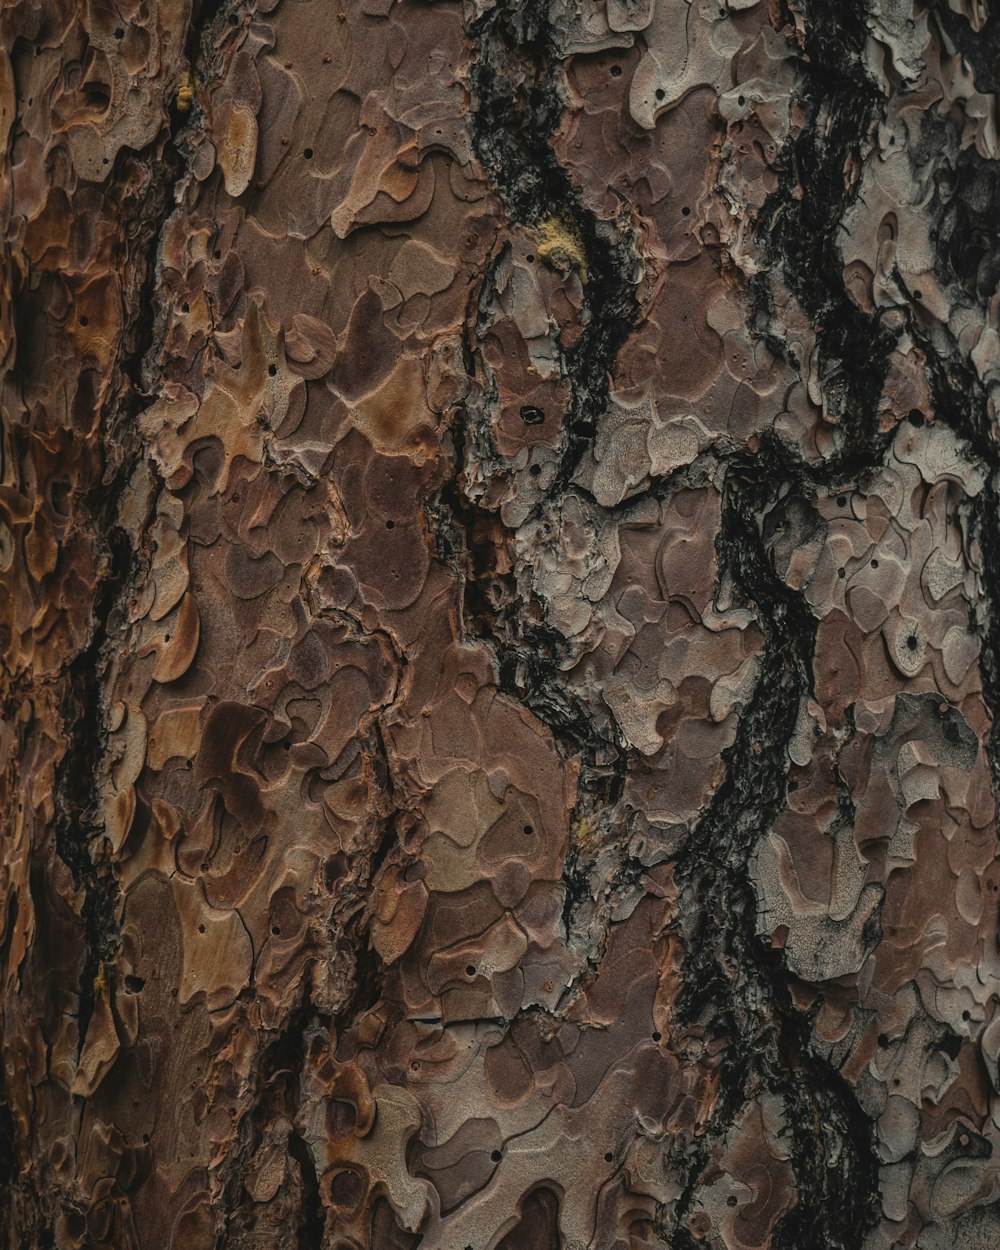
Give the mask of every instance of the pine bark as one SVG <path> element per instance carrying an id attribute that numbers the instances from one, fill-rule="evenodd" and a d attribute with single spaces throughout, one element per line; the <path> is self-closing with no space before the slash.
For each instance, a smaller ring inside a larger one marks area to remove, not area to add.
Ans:
<path id="1" fill-rule="evenodd" d="M 981 0 L 256 0 L 11 0 L 0 15 L 0 403 L 0 696 L 0 972 L 0 1248 L 120 1250 L 694 1250 L 952 1250 L 1000 1245 L 997 787 L 1000 611 L 997 424 L 1000 16 Z"/>

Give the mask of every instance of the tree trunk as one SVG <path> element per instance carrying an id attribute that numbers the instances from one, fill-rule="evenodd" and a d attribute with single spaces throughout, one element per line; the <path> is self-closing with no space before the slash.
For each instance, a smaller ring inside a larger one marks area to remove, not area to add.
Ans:
<path id="1" fill-rule="evenodd" d="M 1000 16 L 981 0 L 465 0 L 242 1 L 12 0 L 3 11 L 0 547 L 2 639 L 0 1246 L 14 1248 L 351 1250 L 984 1249 L 1000 1245 L 1000 964 L 995 803 L 1000 569 L 997 453 Z"/>

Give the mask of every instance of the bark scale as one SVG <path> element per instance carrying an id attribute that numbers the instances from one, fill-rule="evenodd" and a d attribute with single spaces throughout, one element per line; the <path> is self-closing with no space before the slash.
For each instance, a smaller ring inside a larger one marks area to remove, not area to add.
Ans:
<path id="1" fill-rule="evenodd" d="M 996 810 L 1000 555 L 996 440 L 1000 20 L 978 1 L 532 0 L 514 3 L 389 0 L 40 4 L 18 0 L 3 10 L 0 552 L 2 616 L 0 1245 L 12 1247 L 582 1250 L 997 1245 L 998 930 Z"/>

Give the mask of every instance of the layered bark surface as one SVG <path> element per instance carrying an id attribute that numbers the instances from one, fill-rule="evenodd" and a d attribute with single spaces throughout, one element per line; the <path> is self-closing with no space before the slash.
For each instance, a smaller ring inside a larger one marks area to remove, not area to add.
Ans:
<path id="1" fill-rule="evenodd" d="M 16 0 L 0 16 L 3 247 L 0 520 L 2 695 L 0 1244 L 12 1247 L 580 1250 L 992 1247 L 1000 1243 L 998 929 L 994 716 L 1000 698 L 996 439 L 1000 19 L 977 0 L 690 0 L 392 0 L 112 3 Z"/>

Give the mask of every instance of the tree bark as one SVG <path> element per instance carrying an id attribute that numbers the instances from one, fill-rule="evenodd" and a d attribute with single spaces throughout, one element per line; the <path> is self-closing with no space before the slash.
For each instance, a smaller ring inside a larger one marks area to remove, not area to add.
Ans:
<path id="1" fill-rule="evenodd" d="M 1000 1244 L 997 761 L 1000 560 L 997 445 L 1000 16 L 981 0 L 443 0 L 13 1 L 3 10 L 0 552 L 2 616 L 0 1246 L 123 1250 L 538 1250 L 991 1249 Z"/>

